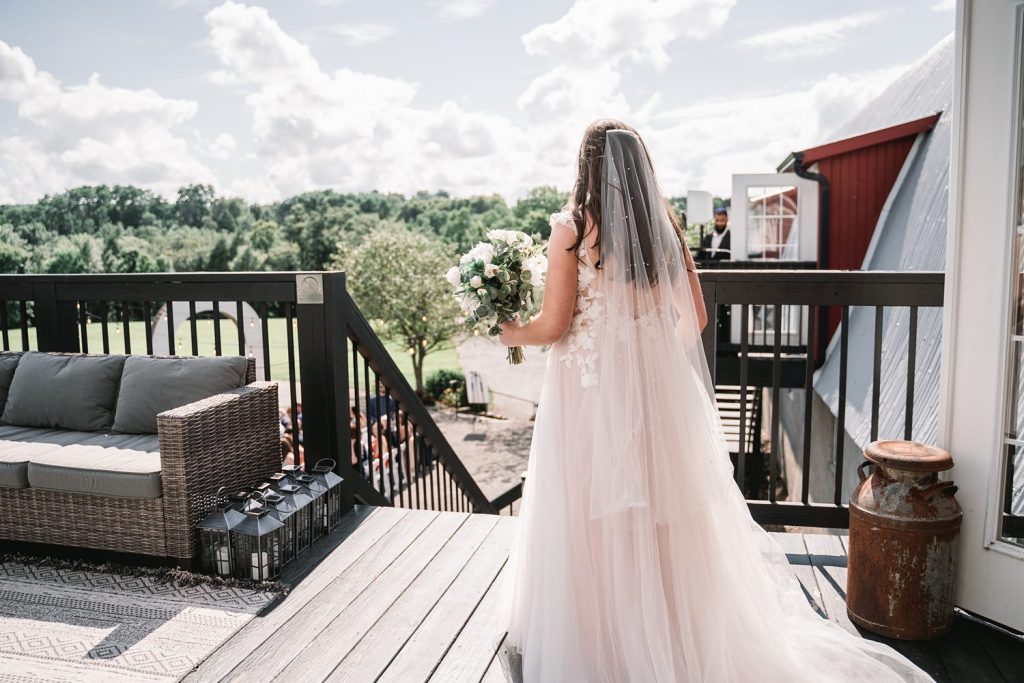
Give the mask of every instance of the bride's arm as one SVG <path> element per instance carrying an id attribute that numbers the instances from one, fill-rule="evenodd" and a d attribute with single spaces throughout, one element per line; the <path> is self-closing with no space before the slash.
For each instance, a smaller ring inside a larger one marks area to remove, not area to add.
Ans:
<path id="1" fill-rule="evenodd" d="M 541 313 L 524 325 L 514 322 L 503 323 L 500 341 L 508 346 L 544 345 L 552 343 L 562 338 L 570 326 L 574 310 L 577 290 L 577 257 L 573 247 L 575 237 L 572 231 L 556 225 L 552 231 L 548 247 L 548 268 Z"/>
<path id="2" fill-rule="evenodd" d="M 689 287 L 693 304 L 696 314 L 698 325 L 700 330 L 704 329 L 708 322 L 708 316 L 696 267 L 691 254 L 687 246 L 683 242 L 682 250 L 686 267 Z"/>

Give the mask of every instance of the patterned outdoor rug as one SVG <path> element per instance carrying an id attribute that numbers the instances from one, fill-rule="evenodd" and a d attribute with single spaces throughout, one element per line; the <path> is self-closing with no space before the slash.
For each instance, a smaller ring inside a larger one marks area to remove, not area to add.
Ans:
<path id="1" fill-rule="evenodd" d="M 0 566 L 0 682 L 45 681 L 172 681 L 179 680 L 277 598 L 273 592 L 205 583 L 181 587 L 148 575 L 137 576 L 56 566 L 2 562 Z"/>

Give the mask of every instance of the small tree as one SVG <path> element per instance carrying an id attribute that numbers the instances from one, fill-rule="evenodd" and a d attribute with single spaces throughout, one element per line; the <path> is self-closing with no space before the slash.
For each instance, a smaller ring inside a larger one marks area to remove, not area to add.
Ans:
<path id="1" fill-rule="evenodd" d="M 380 321 L 382 335 L 396 341 L 401 341 L 411 354 L 415 378 L 416 391 L 423 395 L 423 366 L 426 355 L 451 340 L 456 329 L 455 318 L 458 312 L 443 273 L 455 262 L 455 256 L 446 244 L 427 235 L 396 226 L 374 229 L 354 248 L 344 248 L 335 260 L 334 267 L 345 270 L 347 285 L 354 299 L 368 319 Z"/>

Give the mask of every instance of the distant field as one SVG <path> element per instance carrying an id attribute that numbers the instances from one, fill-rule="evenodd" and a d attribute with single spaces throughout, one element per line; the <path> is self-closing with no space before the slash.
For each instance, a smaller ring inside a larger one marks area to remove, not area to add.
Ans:
<path id="1" fill-rule="evenodd" d="M 270 318 L 268 322 L 271 376 L 275 380 L 288 380 L 287 338 L 286 318 Z M 453 344 L 429 354 L 425 360 L 424 378 L 439 369 L 462 370 Z M 212 320 L 199 320 L 197 324 L 197 355 L 214 355 L 214 325 Z M 411 359 L 403 345 L 385 340 L 385 346 L 409 382 L 414 385 L 413 369 Z M 224 354 L 237 354 L 238 349 L 236 328 L 231 320 L 224 320 L 221 324 L 222 349 Z M 189 355 L 193 353 L 190 327 L 187 322 L 178 325 L 174 352 L 180 355 Z M 109 353 L 124 353 L 123 331 L 119 323 L 109 323 L 108 328 Z M 145 352 L 145 332 L 143 322 L 131 322 L 129 331 L 133 353 Z M 98 323 L 88 324 L 88 345 L 91 352 L 103 351 L 102 326 Z M 11 350 L 22 350 L 21 330 L 9 330 L 9 346 Z M 30 349 L 37 349 L 35 328 L 29 327 L 28 332 Z M 262 354 L 261 346 L 246 347 L 246 353 Z M 298 371 L 298 356 L 296 347 L 296 365 Z"/>

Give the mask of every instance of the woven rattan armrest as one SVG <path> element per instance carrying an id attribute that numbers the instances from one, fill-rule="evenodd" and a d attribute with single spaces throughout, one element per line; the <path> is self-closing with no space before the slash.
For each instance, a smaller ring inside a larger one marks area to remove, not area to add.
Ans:
<path id="1" fill-rule="evenodd" d="M 188 559 L 195 555 L 194 526 L 216 503 L 216 492 L 222 486 L 237 488 L 269 476 L 280 467 L 281 459 L 277 383 L 255 382 L 246 386 L 161 413 L 157 416 L 161 461 L 161 471 L 168 551 L 172 557 Z"/>

